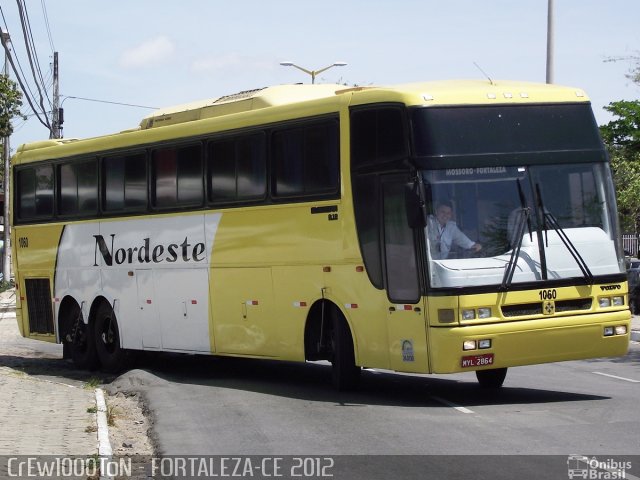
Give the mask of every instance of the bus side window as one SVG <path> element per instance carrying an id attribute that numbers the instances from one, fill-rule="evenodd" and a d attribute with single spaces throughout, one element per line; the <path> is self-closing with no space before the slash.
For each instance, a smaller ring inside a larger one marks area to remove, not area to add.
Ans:
<path id="1" fill-rule="evenodd" d="M 207 151 L 207 174 L 208 196 L 209 202 L 222 203 L 264 199 L 266 195 L 266 153 L 265 136 L 262 132 L 233 138 L 229 138 L 210 142 Z"/>
<path id="2" fill-rule="evenodd" d="M 145 211 L 147 203 L 146 154 L 138 153 L 124 156 L 106 157 L 103 161 L 103 187 L 104 191 L 103 202 L 103 208 L 107 211 L 130 210 Z"/>
<path id="3" fill-rule="evenodd" d="M 283 129 L 275 131 L 272 138 L 274 179 L 273 190 L 274 196 L 279 198 L 305 196 L 323 197 L 327 196 L 332 197 L 339 193 L 339 162 L 338 123 L 334 121 L 327 121 L 320 123 Z"/>
<path id="4" fill-rule="evenodd" d="M 154 207 L 198 206 L 202 204 L 203 196 L 202 173 L 202 149 L 200 145 L 190 145 L 188 146 L 157 149 L 152 152 L 151 168 L 152 178 L 152 198 Z"/>
<path id="5" fill-rule="evenodd" d="M 97 168 L 97 160 L 74 162 L 65 163 L 58 166 L 58 213 L 62 215 L 91 215 L 97 212 L 98 185 Z"/>
<path id="6" fill-rule="evenodd" d="M 51 218 L 53 214 L 53 196 L 54 186 L 53 165 L 44 165 L 33 168 L 27 168 L 17 172 L 18 182 L 18 215 L 20 219 L 26 219 L 31 218 L 44 219 Z"/>

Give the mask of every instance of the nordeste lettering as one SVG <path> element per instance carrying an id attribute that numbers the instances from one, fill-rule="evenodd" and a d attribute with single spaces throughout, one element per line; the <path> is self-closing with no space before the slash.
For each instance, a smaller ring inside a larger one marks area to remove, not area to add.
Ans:
<path id="1" fill-rule="evenodd" d="M 111 233 L 110 247 L 107 243 L 102 235 L 92 235 L 95 239 L 94 258 L 94 266 L 98 266 L 98 251 L 107 266 L 136 263 L 141 264 L 169 262 L 170 263 L 178 262 L 180 260 L 187 262 L 191 261 L 200 262 L 205 260 L 205 244 L 202 242 L 191 244 L 186 236 L 181 243 L 172 243 L 166 246 L 162 244 L 153 245 L 150 238 L 144 238 L 142 245 L 133 247 L 123 247 L 117 248 L 115 239 L 116 235 Z"/>

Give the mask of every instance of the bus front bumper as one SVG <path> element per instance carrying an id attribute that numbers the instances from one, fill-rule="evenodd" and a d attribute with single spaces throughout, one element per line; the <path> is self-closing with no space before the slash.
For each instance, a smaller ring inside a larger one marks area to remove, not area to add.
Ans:
<path id="1" fill-rule="evenodd" d="M 625 355 L 629 347 L 630 333 L 630 311 L 622 311 L 592 314 L 568 317 L 554 317 L 530 320 L 446 328 L 436 327 L 429 328 L 429 342 L 431 351 L 432 373 L 450 373 L 584 359 Z"/>

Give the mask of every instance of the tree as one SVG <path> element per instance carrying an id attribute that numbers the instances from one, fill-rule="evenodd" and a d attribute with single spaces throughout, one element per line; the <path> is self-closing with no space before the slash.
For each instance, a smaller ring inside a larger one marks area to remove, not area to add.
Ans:
<path id="1" fill-rule="evenodd" d="M 22 105 L 22 94 L 18 89 L 17 85 L 5 75 L 0 75 L 0 137 L 9 137 L 13 132 L 13 128 L 11 122 L 13 118 L 20 117 L 24 118 L 20 112 L 20 108 Z"/>
<path id="2" fill-rule="evenodd" d="M 0 75 L 0 139 L 8 138 L 13 132 L 12 120 L 16 117 L 26 118 L 19 112 L 22 105 L 22 95 L 14 82 L 9 79 L 7 75 Z M 8 281 L 10 276 L 9 261 L 9 227 L 8 210 L 5 203 L 4 211 L 2 213 L 4 227 L 1 252 L 3 257 L 2 266 L 2 279 L 4 282 Z M 2 148 L 0 148 L 0 172 L 2 172 L 3 182 L 3 194 L 8 192 L 7 172 L 5 170 L 5 164 L 8 165 L 8 158 L 9 152 L 4 150 L 6 147 L 6 142 L 2 142 Z M 4 201 L 8 203 L 8 196 Z"/>
<path id="3" fill-rule="evenodd" d="M 623 231 L 633 232 L 640 237 L 640 100 L 611 102 L 605 109 L 613 114 L 616 118 L 600 128 L 601 134 L 610 154 L 617 201 L 620 215 L 620 223 Z"/>

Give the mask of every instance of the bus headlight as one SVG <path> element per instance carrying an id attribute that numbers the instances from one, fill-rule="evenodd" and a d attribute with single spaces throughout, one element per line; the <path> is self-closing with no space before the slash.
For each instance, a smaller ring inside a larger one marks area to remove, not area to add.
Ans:
<path id="1" fill-rule="evenodd" d="M 608 326 L 609 327 L 604 327 L 604 333 L 603 331 L 604 336 L 613 336 L 614 334 L 614 327 Z"/>
<path id="2" fill-rule="evenodd" d="M 599 298 L 599 306 L 602 308 L 610 307 L 611 305 L 611 299 L 608 297 L 603 297 Z"/>
<path id="3" fill-rule="evenodd" d="M 615 334 L 618 335 L 626 335 L 627 333 L 627 329 L 626 325 L 620 325 L 615 327 Z"/>
<path id="4" fill-rule="evenodd" d="M 481 349 L 487 349 L 491 348 L 491 339 L 483 339 L 478 341 L 478 348 Z"/>
<path id="5" fill-rule="evenodd" d="M 462 310 L 462 319 L 465 320 L 472 320 L 476 318 L 476 313 L 474 309 L 466 309 Z"/>
<path id="6" fill-rule="evenodd" d="M 474 340 L 467 340 L 463 342 L 463 350 L 467 351 L 468 350 L 475 350 L 476 348 L 476 341 Z"/>
<path id="7" fill-rule="evenodd" d="M 478 311 L 478 317 L 479 319 L 483 319 L 490 318 L 491 316 L 491 308 L 479 308 Z"/>
<path id="8" fill-rule="evenodd" d="M 612 299 L 612 305 L 615 306 L 623 306 L 624 304 L 624 297 L 620 296 L 614 296 Z"/>

